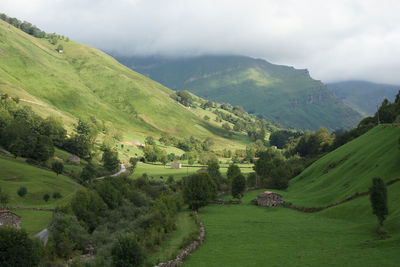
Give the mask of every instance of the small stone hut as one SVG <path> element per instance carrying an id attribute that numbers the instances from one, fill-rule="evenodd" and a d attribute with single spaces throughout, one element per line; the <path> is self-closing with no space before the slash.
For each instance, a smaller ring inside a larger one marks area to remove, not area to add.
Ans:
<path id="1" fill-rule="evenodd" d="M 174 162 L 171 164 L 171 168 L 178 169 L 182 168 L 182 164 L 179 162 Z"/>
<path id="2" fill-rule="evenodd" d="M 11 226 L 15 227 L 20 228 L 21 224 L 21 217 L 7 210 L 0 210 L 0 227 L 5 226 Z"/>
<path id="3" fill-rule="evenodd" d="M 283 197 L 279 194 L 269 191 L 265 191 L 257 196 L 257 205 L 260 206 L 264 206 L 273 207 L 283 203 Z"/>

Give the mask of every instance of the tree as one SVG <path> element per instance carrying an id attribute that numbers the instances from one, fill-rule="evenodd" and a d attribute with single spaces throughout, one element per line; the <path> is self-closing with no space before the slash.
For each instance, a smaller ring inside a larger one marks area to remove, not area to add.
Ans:
<path id="1" fill-rule="evenodd" d="M 54 147 L 52 141 L 49 137 L 40 135 L 41 136 L 38 136 L 36 145 L 34 150 L 33 157 L 35 159 L 42 162 L 47 161 L 50 157 L 54 155 Z"/>
<path id="2" fill-rule="evenodd" d="M 238 175 L 233 177 L 232 181 L 231 192 L 233 197 L 236 198 L 240 199 L 243 195 L 243 193 L 245 190 L 246 185 L 246 181 L 245 177 L 241 174 Z"/>
<path id="3" fill-rule="evenodd" d="M 142 266 L 144 259 L 144 254 L 142 249 L 136 239 L 135 235 L 132 233 L 127 233 L 123 235 L 119 235 L 117 239 L 114 243 L 111 250 L 112 260 L 113 266 Z"/>
<path id="4" fill-rule="evenodd" d="M 95 176 L 95 170 L 92 163 L 89 162 L 83 169 L 80 176 L 81 180 L 86 182 L 89 183 L 91 182 L 92 178 L 96 177 Z"/>
<path id="5" fill-rule="evenodd" d="M 384 182 L 381 178 L 373 178 L 372 182 L 372 186 L 370 189 L 370 199 L 373 212 L 377 217 L 379 222 L 379 227 L 383 226 L 383 222 L 388 214 L 387 197 L 387 191 L 386 186 Z"/>
<path id="6" fill-rule="evenodd" d="M 249 187 L 253 187 L 257 186 L 257 174 L 254 172 L 250 173 L 249 173 L 247 177 L 247 186 Z"/>
<path id="7" fill-rule="evenodd" d="M 185 201 L 188 203 L 190 209 L 197 211 L 201 207 L 207 205 L 209 201 L 215 198 L 217 188 L 215 182 L 211 178 L 208 173 L 199 173 L 201 174 L 196 174 L 189 176 L 184 179 L 184 184 L 183 193 Z"/>
<path id="8" fill-rule="evenodd" d="M 63 50 L 63 46 L 60 44 L 59 44 L 56 50 L 58 51 L 56 52 L 61 52 Z"/>
<path id="9" fill-rule="evenodd" d="M 27 188 L 25 187 L 20 187 L 17 192 L 17 193 L 20 197 L 24 197 L 27 193 Z"/>
<path id="10" fill-rule="evenodd" d="M 163 151 L 160 155 L 159 161 L 160 159 L 160 161 L 164 166 L 165 168 L 165 164 L 166 165 L 168 161 L 168 157 L 165 151 Z"/>
<path id="11" fill-rule="evenodd" d="M 0 266 L 38 266 L 40 262 L 40 250 L 39 245 L 29 238 L 27 232 L 23 229 L 19 229 L 12 227 L 0 227 Z"/>
<path id="12" fill-rule="evenodd" d="M 138 158 L 131 157 L 129 160 L 130 165 L 130 169 L 133 171 L 135 168 L 137 164 L 138 160 Z"/>
<path id="13" fill-rule="evenodd" d="M 54 199 L 58 199 L 62 197 L 62 195 L 58 192 L 54 192 L 52 196 Z"/>
<path id="14" fill-rule="evenodd" d="M 48 202 L 49 198 L 50 200 L 50 195 L 47 193 L 43 195 L 43 200 L 46 202 Z"/>
<path id="15" fill-rule="evenodd" d="M 56 161 L 52 163 L 52 169 L 57 175 L 57 176 L 63 172 L 64 167 L 63 163 L 59 161 Z"/>
<path id="16" fill-rule="evenodd" d="M 209 175 L 214 181 L 218 186 L 221 182 L 222 176 L 219 170 L 220 167 L 217 159 L 210 159 L 207 163 L 207 171 Z"/>
<path id="17" fill-rule="evenodd" d="M 50 236 L 49 242 L 52 243 L 54 252 L 58 257 L 69 258 L 73 253 L 75 249 L 83 250 L 87 245 L 89 240 L 89 236 L 86 231 L 78 221 L 76 217 L 72 215 L 60 212 L 55 212 L 52 218 L 49 226 Z"/>
<path id="18" fill-rule="evenodd" d="M 227 177 L 231 182 L 236 176 L 241 175 L 241 171 L 239 167 L 235 164 L 230 164 L 232 165 L 229 165 L 227 172 Z"/>
<path id="19" fill-rule="evenodd" d="M 24 152 L 25 145 L 23 141 L 18 137 L 9 147 L 9 151 L 15 156 L 15 158 L 22 156 Z"/>
<path id="20" fill-rule="evenodd" d="M 106 148 L 104 151 L 102 158 L 103 164 L 103 165 L 106 169 L 110 171 L 114 171 L 118 169 L 120 162 L 118 158 L 118 152 L 114 151 L 109 150 L 111 149 Z"/>
<path id="21" fill-rule="evenodd" d="M 145 139 L 145 144 L 148 145 L 155 145 L 155 141 L 153 137 L 151 136 L 147 136 Z"/>

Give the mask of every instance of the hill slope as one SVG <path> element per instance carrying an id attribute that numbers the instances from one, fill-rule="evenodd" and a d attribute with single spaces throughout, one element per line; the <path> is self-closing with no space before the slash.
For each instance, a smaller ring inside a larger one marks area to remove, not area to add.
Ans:
<path id="1" fill-rule="evenodd" d="M 354 109 L 358 111 L 362 114 L 367 116 L 372 115 L 376 112 L 376 106 L 381 104 L 384 99 L 386 98 L 391 101 L 393 101 L 395 96 L 400 89 L 400 86 L 396 85 L 380 84 L 363 81 L 344 81 L 346 82 L 329 83 L 328 86 L 335 94 L 338 97 Z"/>
<path id="2" fill-rule="evenodd" d="M 383 228 L 391 237 L 386 239 L 380 239 L 376 233 L 377 219 L 372 213 L 369 196 L 363 196 L 337 206 L 313 213 L 296 211 L 282 206 L 270 208 L 251 205 L 250 200 L 256 198 L 258 194 L 266 189 L 246 192 L 241 205 L 210 205 L 200 210 L 199 215 L 205 226 L 207 237 L 204 243 L 184 262 L 183 266 L 262 266 L 266 265 L 279 266 L 397 266 L 399 261 L 400 227 L 400 181 L 388 186 L 388 198 L 389 214 Z M 300 206 L 317 206 L 329 204 L 343 199 L 357 192 L 367 191 L 371 184 L 372 177 L 379 176 L 387 181 L 400 176 L 400 152 L 398 141 L 400 134 L 400 127 L 384 125 L 375 128 L 358 138 L 319 159 L 291 182 L 287 192 L 278 192 L 284 196 L 284 200 Z"/>
<path id="3" fill-rule="evenodd" d="M 392 179 L 400 177 L 400 152 L 398 141 L 400 134 L 400 127 L 388 125 L 382 125 L 374 128 L 363 135 L 331 152 L 314 163 L 306 169 L 297 177 L 290 181 L 289 191 L 290 201 L 297 205 L 314 206 L 325 205 L 342 200 L 358 192 L 363 192 L 368 191 L 374 177 L 381 177 L 386 183 Z"/>
<path id="4" fill-rule="evenodd" d="M 133 71 L 119 63 L 111 57 L 96 49 L 65 39 L 59 40 L 57 44 L 53 45 L 45 38 L 35 38 L 0 20 L 0 92 L 19 97 L 21 101 L 33 107 L 35 111 L 44 116 L 55 114 L 62 117 L 71 126 L 80 115 L 85 117 L 94 116 L 98 120 L 102 120 L 121 130 L 125 135 L 134 136 L 157 135 L 161 132 L 166 132 L 179 137 L 192 135 L 201 138 L 211 136 L 221 143 L 232 143 L 236 142 L 222 136 L 220 129 L 216 126 L 203 120 L 192 110 L 183 106 L 170 98 L 171 90 Z M 57 52 L 56 48 L 60 43 L 63 47 L 63 53 Z"/>
<path id="5" fill-rule="evenodd" d="M 262 115 L 272 122 L 278 122 L 286 127 L 315 130 L 322 126 L 332 129 L 343 127 L 347 128 L 355 125 L 360 120 L 361 115 L 346 105 L 339 99 L 321 82 L 311 78 L 307 70 L 301 70 L 291 67 L 272 64 L 264 60 L 241 56 L 203 56 L 199 57 L 181 59 L 118 57 L 116 58 L 127 66 L 173 89 L 187 90 L 205 98 L 220 102 L 227 102 L 231 104 L 243 106 L 247 111 Z"/>

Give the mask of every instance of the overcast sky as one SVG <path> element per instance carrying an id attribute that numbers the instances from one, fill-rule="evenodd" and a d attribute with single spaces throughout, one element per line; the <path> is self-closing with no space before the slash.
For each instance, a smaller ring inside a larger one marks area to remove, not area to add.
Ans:
<path id="1" fill-rule="evenodd" d="M 400 0 L 338 0 L 334 1 L 308 0 L 135 0 L 0 0 L 0 11 L 17 18 L 31 22 L 47 32 L 55 32 L 106 51 L 111 51 L 126 55 L 151 55 L 156 54 L 185 56 L 207 54 L 237 54 L 263 58 L 274 63 L 309 69 L 313 78 L 328 82 L 352 79 L 358 79 L 379 82 L 400 84 Z"/>

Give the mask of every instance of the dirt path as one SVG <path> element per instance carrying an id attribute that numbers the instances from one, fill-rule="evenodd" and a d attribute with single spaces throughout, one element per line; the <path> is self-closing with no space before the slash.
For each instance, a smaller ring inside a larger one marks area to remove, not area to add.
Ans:
<path id="1" fill-rule="evenodd" d="M 120 175 L 126 171 L 126 168 L 124 164 L 122 164 L 124 163 L 120 164 L 121 168 L 120 171 L 119 171 L 116 173 L 109 176 L 114 177 Z M 95 178 L 95 179 L 100 180 L 104 179 L 106 176 L 102 176 L 102 177 Z"/>

